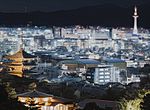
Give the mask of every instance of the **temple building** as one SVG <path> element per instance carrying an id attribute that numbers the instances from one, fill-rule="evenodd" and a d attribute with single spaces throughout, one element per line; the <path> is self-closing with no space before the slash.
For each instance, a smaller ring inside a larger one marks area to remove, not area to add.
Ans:
<path id="1" fill-rule="evenodd" d="M 75 106 L 73 102 L 71 100 L 58 97 L 51 95 L 41 92 L 37 91 L 38 90 L 35 90 L 21 94 L 18 94 L 17 97 L 18 97 L 18 101 L 22 102 L 23 104 L 24 102 L 24 105 L 30 108 L 37 108 L 39 110 L 74 110 Z"/>
<path id="2" fill-rule="evenodd" d="M 27 71 L 28 71 L 32 68 L 36 66 L 37 58 L 37 57 L 26 52 L 21 48 L 18 52 L 12 55 L 7 55 L 2 58 L 7 60 L 9 61 L 4 63 L 4 64 L 7 68 L 7 69 L 6 71 L 11 74 L 14 75 L 21 77 L 25 76 L 24 75 L 24 72 Z"/>

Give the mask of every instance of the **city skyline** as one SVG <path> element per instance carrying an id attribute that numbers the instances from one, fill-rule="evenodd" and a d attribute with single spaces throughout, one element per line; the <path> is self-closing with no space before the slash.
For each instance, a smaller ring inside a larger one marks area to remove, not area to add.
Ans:
<path id="1" fill-rule="evenodd" d="M 0 0 L 0 98 L 0 110 L 65 110 L 149 110 L 150 106 L 150 16 L 149 12 L 150 8 L 150 0 L 42 0 Z"/>

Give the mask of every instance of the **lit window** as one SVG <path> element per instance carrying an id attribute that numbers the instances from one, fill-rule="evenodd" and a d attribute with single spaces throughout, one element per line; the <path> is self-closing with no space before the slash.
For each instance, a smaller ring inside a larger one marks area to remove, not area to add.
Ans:
<path id="1" fill-rule="evenodd" d="M 99 69 L 99 71 L 104 71 L 104 69 Z"/>
<path id="2" fill-rule="evenodd" d="M 107 74 L 111 74 L 108 72 L 104 73 Z"/>
<path id="3" fill-rule="evenodd" d="M 98 73 L 101 74 L 105 74 L 102 72 Z"/>
<path id="4" fill-rule="evenodd" d="M 110 78 L 110 76 L 105 76 L 105 78 Z"/>
<path id="5" fill-rule="evenodd" d="M 100 82 L 104 82 L 104 80 L 100 80 Z"/>
<path id="6" fill-rule="evenodd" d="M 105 71 L 108 71 L 108 68 L 106 68 Z"/>
<path id="7" fill-rule="evenodd" d="M 104 78 L 104 76 L 100 76 L 99 78 Z"/>
<path id="8" fill-rule="evenodd" d="M 105 80 L 105 82 L 110 82 L 110 80 Z"/>
<path id="9" fill-rule="evenodd" d="M 91 78 L 91 76 L 87 76 L 87 78 Z"/>

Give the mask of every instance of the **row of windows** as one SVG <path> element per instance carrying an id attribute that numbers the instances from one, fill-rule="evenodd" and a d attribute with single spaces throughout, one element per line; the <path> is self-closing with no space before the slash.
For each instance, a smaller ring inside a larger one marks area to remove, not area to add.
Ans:
<path id="1" fill-rule="evenodd" d="M 111 69 L 107 68 L 102 68 L 97 71 L 109 71 Z"/>
<path id="2" fill-rule="evenodd" d="M 110 76 L 99 76 L 99 78 L 110 78 Z"/>
<path id="3" fill-rule="evenodd" d="M 99 80 L 99 82 L 110 82 L 110 80 L 108 79 L 106 80 Z"/>
<path id="4" fill-rule="evenodd" d="M 101 75 L 106 74 L 106 75 L 111 73 L 107 72 L 100 72 L 99 74 Z"/>

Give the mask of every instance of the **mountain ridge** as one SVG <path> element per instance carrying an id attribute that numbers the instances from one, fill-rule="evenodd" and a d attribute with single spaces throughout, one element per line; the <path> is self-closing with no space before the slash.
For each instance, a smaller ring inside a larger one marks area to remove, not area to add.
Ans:
<path id="1" fill-rule="evenodd" d="M 132 18 L 134 6 L 124 7 L 116 5 L 111 4 L 111 3 L 101 5 L 84 7 L 76 9 L 59 11 L 53 12 L 45 12 L 37 11 L 26 13 L 6 13 L 0 12 L 0 25 L 25 25 L 30 22 L 30 24 L 35 25 L 49 25 L 47 26 L 54 25 L 62 26 L 65 25 L 97 25 L 111 27 L 123 27 L 121 26 L 128 27 L 132 27 L 133 23 L 133 18 Z M 149 22 L 150 17 L 148 9 L 149 11 L 150 9 L 150 4 L 144 4 L 139 6 L 138 7 L 139 19 L 138 19 L 140 28 L 141 27 L 150 28 L 149 23 L 150 25 L 150 20 Z"/>

